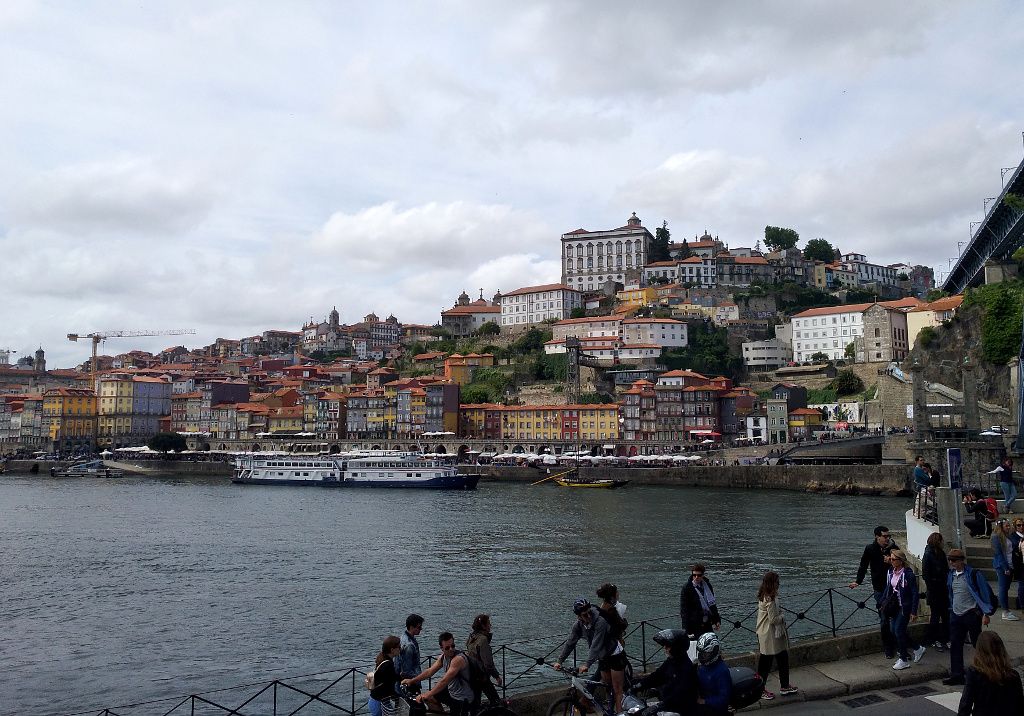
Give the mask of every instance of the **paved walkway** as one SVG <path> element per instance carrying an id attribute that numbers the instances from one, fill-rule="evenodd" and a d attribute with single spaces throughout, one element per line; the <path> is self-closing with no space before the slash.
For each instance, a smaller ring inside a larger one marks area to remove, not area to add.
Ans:
<path id="1" fill-rule="evenodd" d="M 898 672 L 891 668 L 894 660 L 886 658 L 883 654 L 851 658 L 796 668 L 791 673 L 791 682 L 800 688 L 798 695 L 778 696 L 778 676 L 776 670 L 769 676 L 767 689 L 776 693 L 776 700 L 761 701 L 743 711 L 765 708 L 782 708 L 784 713 L 827 713 L 822 702 L 834 702 L 840 707 L 848 711 L 851 705 L 840 703 L 859 696 L 875 695 L 884 701 L 901 700 L 915 695 L 903 693 L 910 687 L 931 688 L 930 692 L 918 691 L 933 697 L 946 693 L 960 694 L 960 687 L 946 687 L 940 683 L 949 673 L 949 654 L 929 648 L 920 662 Z M 996 631 L 1003 640 L 1013 661 L 1019 668 L 1024 662 L 1024 621 L 1013 622 L 1001 620 L 999 609 L 986 628 Z M 969 666 L 973 657 L 973 649 L 968 643 L 964 648 L 965 666 Z M 923 710 L 918 712 L 923 714 L 944 712 Z M 941 698 L 938 703 L 932 699 L 928 704 L 945 703 Z M 859 708 L 857 713 L 873 713 Z M 954 697 L 946 697 L 944 701 L 951 701 Z M 818 702 L 812 705 L 803 702 Z"/>

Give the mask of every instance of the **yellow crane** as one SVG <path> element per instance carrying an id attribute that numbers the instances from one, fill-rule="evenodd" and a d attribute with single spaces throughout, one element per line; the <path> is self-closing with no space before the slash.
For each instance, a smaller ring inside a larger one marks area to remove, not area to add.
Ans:
<path id="1" fill-rule="evenodd" d="M 193 329 L 173 329 L 169 330 L 157 330 L 153 331 L 137 330 L 99 331 L 84 335 L 75 333 L 67 333 L 68 340 L 76 342 L 80 339 L 90 339 L 92 344 L 90 371 L 90 379 L 93 389 L 98 397 L 97 372 L 97 352 L 99 344 L 109 338 L 162 336 L 177 335 L 193 335 L 197 332 Z"/>

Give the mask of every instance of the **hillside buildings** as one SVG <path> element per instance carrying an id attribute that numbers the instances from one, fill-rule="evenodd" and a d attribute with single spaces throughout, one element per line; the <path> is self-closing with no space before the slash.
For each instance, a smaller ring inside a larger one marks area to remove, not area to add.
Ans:
<path id="1" fill-rule="evenodd" d="M 570 317 L 572 310 L 582 306 L 582 293 L 564 284 L 548 284 L 520 288 L 500 296 L 500 305 L 501 327 L 505 329 L 523 329 L 550 319 L 560 320 Z"/>
<path id="2" fill-rule="evenodd" d="M 624 284 L 639 283 L 643 277 L 643 268 L 648 260 L 653 235 L 645 228 L 634 212 L 625 225 L 616 229 L 601 231 L 590 231 L 581 228 L 561 235 L 562 283 L 580 292 L 599 290 L 608 280 Z"/>

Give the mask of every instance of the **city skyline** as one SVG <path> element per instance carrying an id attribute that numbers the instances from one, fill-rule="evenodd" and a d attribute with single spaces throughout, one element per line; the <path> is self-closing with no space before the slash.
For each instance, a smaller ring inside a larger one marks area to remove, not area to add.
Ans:
<path id="1" fill-rule="evenodd" d="M 177 4 L 167 8 L 43 6 L 29 1 L 7 4 L 0 13 L 4 148 L 0 149 L 0 248 L 5 258 L 5 317 L 0 345 L 26 355 L 42 343 L 51 366 L 82 363 L 88 346 L 67 342 L 65 333 L 115 329 L 195 327 L 190 347 L 273 328 L 293 329 L 337 306 L 347 324 L 372 311 L 415 323 L 434 323 L 464 288 L 473 296 L 558 281 L 561 233 L 619 227 L 634 210 L 651 231 L 667 219 L 675 242 L 707 231 L 733 246 L 753 246 L 767 224 L 793 227 L 805 241 L 819 236 L 880 263 L 917 262 L 942 270 L 1000 185 L 999 171 L 1021 162 L 1021 104 L 1005 79 L 1021 75 L 1019 12 L 1012 3 L 824 6 L 814 3 L 770 3 L 735 11 L 670 3 L 645 5 L 448 3 L 440 6 L 366 7 Z M 167 340 L 131 340 L 105 351 L 165 349 Z"/>

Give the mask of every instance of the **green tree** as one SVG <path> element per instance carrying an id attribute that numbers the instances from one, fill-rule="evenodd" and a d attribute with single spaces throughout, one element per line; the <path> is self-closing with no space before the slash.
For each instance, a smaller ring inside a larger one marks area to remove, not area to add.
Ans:
<path id="1" fill-rule="evenodd" d="M 910 278 L 909 275 L 904 272 L 902 272 L 897 275 L 897 280 L 900 281 L 909 281 Z"/>
<path id="2" fill-rule="evenodd" d="M 689 246 L 687 240 L 684 238 L 680 248 L 677 253 L 677 258 L 682 260 L 692 257 L 692 252 Z"/>
<path id="3" fill-rule="evenodd" d="M 532 327 L 513 342 L 509 347 L 511 353 L 519 355 L 536 352 L 542 350 L 545 342 L 550 339 L 552 334 L 550 329 L 542 330 L 536 327 Z"/>
<path id="4" fill-rule="evenodd" d="M 574 319 L 577 318 L 582 318 L 586 316 L 586 310 L 582 307 L 576 307 L 571 310 L 570 314 L 570 318 Z"/>
<path id="5" fill-rule="evenodd" d="M 829 383 L 829 387 L 835 390 L 837 396 L 843 396 L 861 393 L 865 390 L 865 385 L 858 375 L 852 369 L 845 369 L 838 372 L 835 378 Z"/>
<path id="6" fill-rule="evenodd" d="M 810 356 L 811 361 L 816 363 L 820 363 L 828 361 L 828 356 L 824 353 L 819 351 L 814 353 Z"/>
<path id="7" fill-rule="evenodd" d="M 670 232 L 667 226 L 667 221 L 663 221 L 662 226 L 656 229 L 654 239 L 651 244 L 648 262 L 650 263 L 669 260 L 671 257 L 669 253 L 669 245 L 671 242 L 671 237 Z"/>
<path id="8" fill-rule="evenodd" d="M 950 294 L 940 289 L 931 289 L 926 293 L 925 297 L 925 301 L 932 302 L 949 296 Z"/>
<path id="9" fill-rule="evenodd" d="M 539 380 L 551 380 L 564 382 L 567 374 L 567 355 L 563 353 L 561 354 L 539 354 L 534 361 L 532 368 L 533 377 Z"/>
<path id="10" fill-rule="evenodd" d="M 822 238 L 815 238 L 808 241 L 803 251 L 804 258 L 810 260 L 819 260 L 828 263 L 834 262 L 835 258 L 834 249 L 828 241 Z"/>
<path id="11" fill-rule="evenodd" d="M 847 343 L 844 350 L 844 354 L 845 358 L 850 359 L 854 359 L 856 354 L 855 347 L 855 343 L 851 341 L 852 342 Z"/>
<path id="12" fill-rule="evenodd" d="M 166 453 L 170 451 L 181 452 L 187 448 L 187 444 L 185 438 L 177 432 L 162 432 L 154 435 L 148 440 L 147 445 L 151 450 Z"/>
<path id="13" fill-rule="evenodd" d="M 450 339 L 452 335 L 449 330 L 440 326 L 434 326 L 427 332 L 431 335 L 439 338 L 443 340 Z"/>
<path id="14" fill-rule="evenodd" d="M 799 239 L 799 234 L 794 230 L 789 228 L 770 226 L 765 226 L 765 245 L 772 251 L 777 251 L 794 247 Z"/>
<path id="15" fill-rule="evenodd" d="M 1024 212 L 1024 196 L 1012 193 L 1008 193 L 1004 198 L 1004 203 L 1011 208 L 1020 212 Z"/>
<path id="16" fill-rule="evenodd" d="M 589 393 L 583 393 L 580 397 L 580 404 L 607 404 L 614 403 L 614 400 L 602 394 L 595 392 L 591 392 Z"/>
<path id="17" fill-rule="evenodd" d="M 469 384 L 461 388 L 460 395 L 460 402 L 464 404 L 475 404 L 497 402 L 494 398 L 492 389 L 485 385 L 479 384 Z"/>
<path id="18" fill-rule="evenodd" d="M 476 332 L 477 336 L 492 336 L 500 334 L 500 328 L 496 322 L 492 321 L 487 321 L 478 328 Z"/>
<path id="19" fill-rule="evenodd" d="M 925 349 L 929 348 L 937 339 L 937 332 L 935 328 L 931 326 L 924 326 L 918 333 L 916 340 L 916 345 L 918 345 Z"/>

